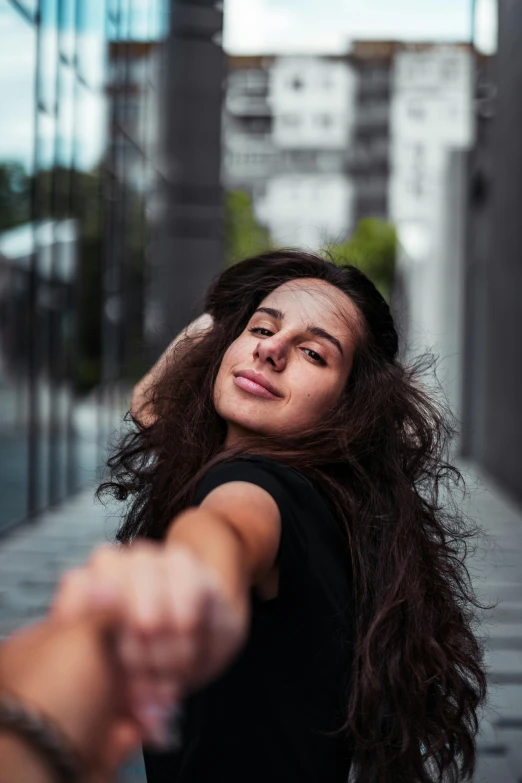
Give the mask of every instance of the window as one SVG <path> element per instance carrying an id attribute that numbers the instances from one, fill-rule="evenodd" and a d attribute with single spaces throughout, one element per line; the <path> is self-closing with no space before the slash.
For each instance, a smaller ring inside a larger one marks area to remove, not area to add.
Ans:
<path id="1" fill-rule="evenodd" d="M 415 120 L 419 120 L 424 119 L 425 115 L 425 109 L 423 105 L 418 101 L 413 101 L 408 104 L 407 110 L 408 116 Z"/>
<path id="2" fill-rule="evenodd" d="M 455 81 L 458 75 L 458 64 L 459 66 L 458 60 L 452 59 L 450 60 L 446 60 L 442 62 L 440 74 L 442 79 L 446 81 Z"/>
<path id="3" fill-rule="evenodd" d="M 298 127 L 300 124 L 300 116 L 293 114 L 286 114 L 281 116 L 281 121 L 284 126 L 291 127 Z"/>
<path id="4" fill-rule="evenodd" d="M 331 127 L 334 123 L 334 119 L 332 115 L 328 114 L 321 114 L 316 116 L 316 124 L 324 128 Z"/>
<path id="5" fill-rule="evenodd" d="M 2 21 L 2 45 L 0 49 L 0 104 L 8 109 L 8 121 L 3 120 L 0 138 L 0 176 L 2 188 L 2 209 L 0 213 L 0 253 L 2 257 L 0 274 L 0 528 L 26 517 L 29 482 L 29 403 L 30 385 L 29 362 L 31 334 L 30 327 L 34 311 L 34 303 L 31 296 L 29 273 L 33 251 L 31 223 L 31 188 L 33 180 L 35 124 L 34 86 L 36 62 L 36 38 L 34 29 L 13 5 L 0 0 L 0 10 Z"/>

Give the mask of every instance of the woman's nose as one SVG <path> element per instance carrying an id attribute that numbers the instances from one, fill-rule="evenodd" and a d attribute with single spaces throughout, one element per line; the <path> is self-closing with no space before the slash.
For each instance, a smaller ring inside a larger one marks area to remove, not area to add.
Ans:
<path id="1" fill-rule="evenodd" d="M 286 362 L 286 347 L 282 341 L 272 337 L 259 341 L 254 351 L 254 358 L 258 358 L 261 362 L 268 362 L 278 370 L 284 369 Z"/>

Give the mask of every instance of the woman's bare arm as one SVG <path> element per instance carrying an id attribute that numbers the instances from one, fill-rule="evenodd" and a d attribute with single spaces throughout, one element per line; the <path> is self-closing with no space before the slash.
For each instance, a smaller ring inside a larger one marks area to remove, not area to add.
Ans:
<path id="1" fill-rule="evenodd" d="M 166 689 L 170 691 L 170 700 L 178 701 L 191 691 L 207 684 L 221 674 L 234 660 L 247 638 L 250 622 L 250 591 L 274 572 L 281 531 L 280 512 L 275 501 L 266 490 L 247 482 L 235 481 L 218 486 L 208 494 L 198 507 L 189 508 L 176 517 L 168 530 L 165 543 L 137 541 L 128 547 L 100 547 L 86 565 L 69 574 L 55 599 L 53 610 L 58 618 L 81 618 L 86 611 L 92 611 L 99 596 L 109 596 L 119 617 L 119 660 L 127 673 L 134 716 L 147 733 L 148 718 L 142 708 L 142 702 L 154 703 Z"/>
<path id="2" fill-rule="evenodd" d="M 281 528 L 280 512 L 274 500 L 264 489 L 246 482 L 238 481 L 220 485 L 209 494 L 198 507 L 189 508 L 180 514 L 170 526 L 166 539 L 167 547 L 172 544 L 182 544 L 190 549 L 199 561 L 217 573 L 224 593 L 237 608 L 242 610 L 248 599 L 250 588 L 257 585 L 273 567 L 280 540 Z"/>
<path id="3" fill-rule="evenodd" d="M 148 400 L 148 392 L 161 375 L 176 345 L 186 337 L 201 338 L 213 326 L 213 320 L 211 314 L 205 313 L 181 331 L 164 352 L 149 372 L 134 387 L 131 400 L 131 414 L 144 425 L 149 427 L 154 421 L 154 416 Z"/>

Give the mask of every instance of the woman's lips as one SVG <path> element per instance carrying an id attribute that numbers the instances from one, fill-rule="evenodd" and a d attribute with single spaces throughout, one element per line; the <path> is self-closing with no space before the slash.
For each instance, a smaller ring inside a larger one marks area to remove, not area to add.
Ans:
<path id="1" fill-rule="evenodd" d="M 264 387 L 254 381 L 253 381 L 242 376 L 236 376 L 234 379 L 234 383 L 240 388 L 252 394 L 269 399 L 279 399 L 281 398 L 274 394 Z"/>

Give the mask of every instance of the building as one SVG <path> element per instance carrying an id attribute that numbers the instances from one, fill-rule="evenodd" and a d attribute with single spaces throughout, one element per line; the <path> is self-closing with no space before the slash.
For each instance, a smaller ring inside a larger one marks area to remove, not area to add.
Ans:
<path id="1" fill-rule="evenodd" d="M 294 245 L 316 249 L 329 243 L 342 241 L 352 229 L 352 211 L 353 191 L 350 179 L 345 172 L 345 161 L 351 139 L 354 116 L 355 77 L 350 67 L 343 59 L 322 57 L 281 57 L 276 59 L 270 70 L 270 87 L 268 99 L 273 115 L 273 141 L 286 164 L 267 182 L 265 194 L 256 205 L 257 215 L 267 227 L 276 242 L 283 245 Z"/>
<path id="2" fill-rule="evenodd" d="M 457 248 L 446 248 L 448 211 L 447 180 L 449 155 L 452 150 L 468 150 L 473 143 L 474 55 L 470 45 L 449 45 L 418 44 L 401 46 L 394 57 L 390 128 L 389 218 L 396 224 L 401 248 L 398 261 L 399 271 L 407 312 L 406 354 L 417 354 L 431 348 L 443 358 L 448 352 L 444 337 L 451 329 L 447 309 L 447 284 L 446 265 L 455 263 Z"/>
<path id="3" fill-rule="evenodd" d="M 269 103 L 270 69 L 275 59 L 271 57 L 234 57 L 228 56 L 227 61 L 227 72 L 225 96 L 223 106 L 223 138 L 222 181 L 226 190 L 242 189 L 256 195 L 258 186 L 262 192 L 265 181 L 277 172 L 280 165 L 280 156 L 273 139 L 273 120 L 272 109 Z"/>
<path id="4" fill-rule="evenodd" d="M 490 44 L 479 60 L 477 94 L 477 141 L 469 157 L 467 176 L 468 210 L 466 260 L 465 385 L 463 399 L 463 452 L 477 462 L 518 500 L 522 500 L 522 417 L 520 413 L 520 401 L 522 397 L 522 369 L 520 341 L 522 266 L 520 260 L 522 241 L 522 222 L 520 218 L 520 205 L 522 201 L 522 108 L 519 97 L 522 86 L 522 55 L 517 44 L 522 18 L 521 4 L 499 2 L 498 7 L 498 52 Z"/>
<path id="5" fill-rule="evenodd" d="M 94 478 L 97 467 L 105 462 L 108 434 L 114 430 L 114 411 L 121 420 L 122 394 L 144 369 L 144 341 L 148 337 L 153 355 L 163 349 L 176 326 L 183 325 L 198 306 L 207 281 L 220 270 L 221 189 L 219 180 L 221 87 L 219 34 L 223 17 L 214 2 L 184 3 L 177 0 L 150 0 L 146 3 L 34 0 L 0 0 L 1 33 L 0 60 L 0 334 L 0 531 L 34 515 Z"/>
<path id="6" fill-rule="evenodd" d="M 229 63 L 224 118 L 224 155 L 223 178 L 225 187 L 245 189 L 251 194 L 256 214 L 278 244 L 304 246 L 318 249 L 321 245 L 343 240 L 352 228 L 353 188 L 345 166 L 354 123 L 355 76 L 351 67 L 343 57 L 229 57 Z"/>
<path id="7" fill-rule="evenodd" d="M 150 360 L 154 360 L 179 331 L 201 311 L 204 293 L 211 281 L 223 268 L 221 161 L 221 125 L 222 97 L 225 67 L 221 41 L 223 14 L 219 0 L 200 0 L 196 3 L 186 0 L 173 0 L 171 22 L 161 65 L 163 117 L 160 129 L 157 189 L 150 213 L 151 226 L 146 307 L 146 338 Z"/>
<path id="8" fill-rule="evenodd" d="M 349 60 L 357 76 L 357 85 L 354 127 L 351 146 L 349 152 L 349 171 L 353 182 L 354 192 L 354 222 L 370 215 L 384 220 L 388 219 L 389 160 L 390 152 L 390 111 L 393 63 L 396 52 L 400 45 L 393 41 L 354 41 L 349 53 Z"/>

